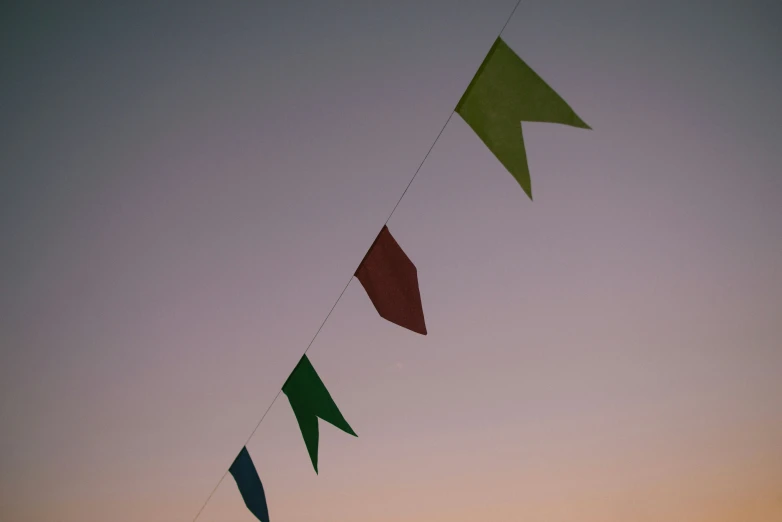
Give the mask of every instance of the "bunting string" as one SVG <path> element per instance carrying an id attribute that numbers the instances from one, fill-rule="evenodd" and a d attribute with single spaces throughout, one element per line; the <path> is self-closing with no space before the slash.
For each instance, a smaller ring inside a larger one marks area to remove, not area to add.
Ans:
<path id="1" fill-rule="evenodd" d="M 446 120 L 402 193 L 386 219 L 382 228 L 385 228 L 415 179 L 448 125 L 458 107 L 458 102 L 450 112 Z M 339 303 L 356 274 L 357 270 L 353 270 L 349 279 L 304 351 L 302 358 L 307 354 L 336 307 Z M 264 412 L 245 442 L 240 457 L 246 456 L 246 446 L 257 431 L 264 419 L 283 391 L 282 386 Z M 236 460 L 230 469 L 226 470 L 216 484 L 192 520 L 196 522 L 225 478 L 236 464 Z M 501 36 L 522 1 L 518 0 L 498 34 L 497 39 Z M 244 457 L 249 460 L 249 456 Z"/>

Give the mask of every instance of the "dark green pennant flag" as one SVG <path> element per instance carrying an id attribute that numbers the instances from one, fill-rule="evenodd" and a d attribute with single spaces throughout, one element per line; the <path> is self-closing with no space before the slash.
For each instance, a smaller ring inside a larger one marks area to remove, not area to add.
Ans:
<path id="1" fill-rule="evenodd" d="M 245 503 L 248 509 L 254 514 L 256 518 L 262 522 L 269 522 L 269 517 L 265 494 L 262 484 L 246 447 L 244 446 L 230 467 L 229 471 L 234 478 Z"/>
<path id="2" fill-rule="evenodd" d="M 532 200 L 531 182 L 521 127 L 521 121 L 557 123 L 590 130 L 588 125 L 580 119 L 564 100 L 509 48 L 502 39 L 498 37 L 455 109 L 514 177 Z"/>
<path id="3" fill-rule="evenodd" d="M 318 472 L 318 444 L 319 438 L 318 417 L 351 435 L 357 436 L 342 415 L 308 358 L 304 355 L 299 362 L 281 389 L 288 398 L 297 420 L 316 473 Z"/>

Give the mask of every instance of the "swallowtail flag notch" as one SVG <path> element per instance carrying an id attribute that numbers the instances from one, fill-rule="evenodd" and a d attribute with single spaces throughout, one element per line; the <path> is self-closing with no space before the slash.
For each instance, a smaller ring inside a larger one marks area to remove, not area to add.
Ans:
<path id="1" fill-rule="evenodd" d="M 499 36 L 485 58 L 455 109 L 519 183 L 528 196 L 532 199 L 531 181 L 521 128 L 521 121 L 555 123 L 586 129 L 591 129 L 551 87 L 514 53 Z"/>
<path id="2" fill-rule="evenodd" d="M 385 224 L 356 271 L 355 276 L 361 283 L 380 316 L 393 323 L 423 335 L 427 334 L 417 275 L 417 269 L 401 248 Z"/>
<path id="3" fill-rule="evenodd" d="M 303 355 L 299 362 L 284 384 L 282 390 L 288 398 L 298 423 L 314 468 L 318 474 L 318 452 L 319 436 L 318 417 L 347 433 L 357 437 L 357 435 L 344 418 L 306 355 Z"/>
<path id="4" fill-rule="evenodd" d="M 252 460 L 246 448 L 244 446 L 229 469 L 229 471 L 236 481 L 238 488 L 247 507 L 260 522 L 269 522 L 269 517 L 266 499 L 263 487 Z"/>

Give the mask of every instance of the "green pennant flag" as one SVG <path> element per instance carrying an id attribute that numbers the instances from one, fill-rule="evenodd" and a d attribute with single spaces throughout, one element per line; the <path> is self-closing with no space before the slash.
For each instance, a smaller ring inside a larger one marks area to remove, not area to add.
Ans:
<path id="1" fill-rule="evenodd" d="M 351 435 L 358 437 L 344 418 L 306 355 L 304 355 L 299 362 L 281 389 L 288 398 L 298 423 L 316 473 L 318 472 L 318 444 L 319 438 L 318 417 Z"/>
<path id="2" fill-rule="evenodd" d="M 493 45 L 455 109 L 505 167 L 516 179 L 528 196 L 532 199 L 531 182 L 521 128 L 521 121 L 557 123 L 590 130 L 588 125 L 579 118 L 566 102 L 514 53 L 502 39 L 498 38 Z"/>

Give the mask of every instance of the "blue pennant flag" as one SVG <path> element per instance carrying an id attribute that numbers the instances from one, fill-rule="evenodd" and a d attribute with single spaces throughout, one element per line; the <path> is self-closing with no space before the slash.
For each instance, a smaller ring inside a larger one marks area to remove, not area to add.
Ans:
<path id="1" fill-rule="evenodd" d="M 239 490 L 248 509 L 254 514 L 256 518 L 262 522 L 269 522 L 269 517 L 266 499 L 263 487 L 261 481 L 246 447 L 243 447 L 230 468 L 229 471 L 236 481 Z"/>

